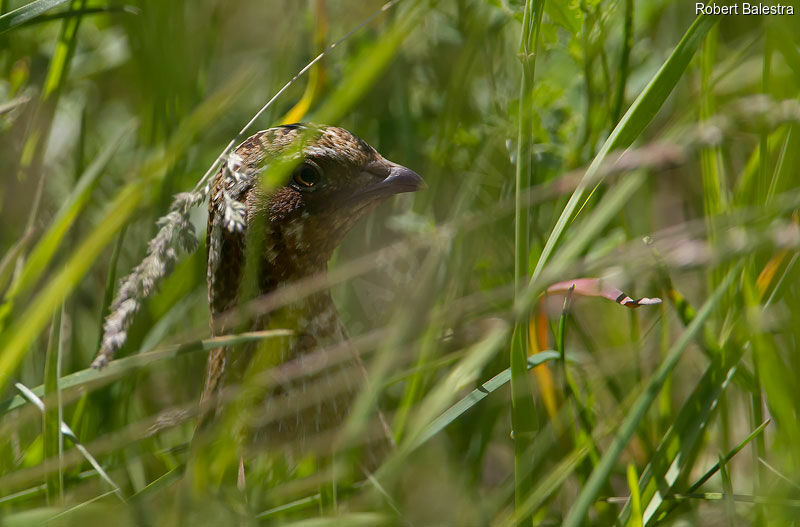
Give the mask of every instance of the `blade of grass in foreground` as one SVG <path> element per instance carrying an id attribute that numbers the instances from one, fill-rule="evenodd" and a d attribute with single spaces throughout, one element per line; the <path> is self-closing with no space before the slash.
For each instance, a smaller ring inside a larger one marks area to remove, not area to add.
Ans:
<path id="1" fill-rule="evenodd" d="M 68 1 L 69 0 L 37 0 L 18 8 L 0 16 L 0 34 L 4 33 L 29 21 L 47 11 L 55 7 Z"/>
<path id="2" fill-rule="evenodd" d="M 385 525 L 394 525 L 394 519 L 386 515 L 377 513 L 367 512 L 355 512 L 337 516 L 313 518 L 285 524 L 286 527 L 337 527 L 342 525 L 346 525 L 354 527 L 377 527 Z"/>
<path id="3" fill-rule="evenodd" d="M 70 374 L 59 379 L 59 387 L 62 391 L 66 389 L 81 387 L 88 390 L 88 385 L 98 387 L 131 372 L 132 369 L 143 367 L 159 361 L 170 359 L 188 353 L 198 351 L 207 351 L 222 346 L 230 346 L 250 342 L 255 342 L 269 338 L 281 338 L 292 334 L 291 330 L 274 330 L 260 331 L 217 337 L 195 341 L 184 344 L 170 346 L 143 353 L 138 353 L 113 361 L 106 367 L 101 370 L 89 368 Z M 5 414 L 25 404 L 27 400 L 19 395 L 0 402 L 0 416 Z M 44 396 L 44 386 L 38 386 L 30 391 L 38 396 Z"/>
<path id="4" fill-rule="evenodd" d="M 741 267 L 737 265 L 729 273 L 698 312 L 694 319 L 671 349 L 669 353 L 647 384 L 643 392 L 637 399 L 608 449 L 584 486 L 564 522 L 564 527 L 577 527 L 582 525 L 590 507 L 594 502 L 601 488 L 613 469 L 617 461 L 651 404 L 658 395 L 666 379 L 677 364 L 685 349 L 702 328 L 704 323 L 721 299 Z"/>
<path id="5" fill-rule="evenodd" d="M 581 199 L 589 184 L 596 183 L 599 170 L 610 152 L 629 147 L 639 136 L 659 110 L 683 74 L 690 61 L 707 33 L 716 23 L 719 17 L 702 15 L 697 18 L 657 73 L 634 102 L 614 129 L 593 160 L 558 219 L 544 247 L 530 280 L 531 286 L 537 281 L 567 225 L 571 221 Z"/>
<path id="6" fill-rule="evenodd" d="M 90 463 L 93 468 L 101 478 L 112 487 L 114 493 L 119 497 L 121 501 L 125 502 L 125 499 L 120 488 L 110 477 L 95 458 L 79 440 L 66 423 L 60 422 L 59 427 L 63 435 L 71 439 L 77 451 L 79 451 L 83 458 Z M 44 414 L 46 412 L 44 402 L 25 386 L 20 383 L 16 383 L 15 387 L 21 392 L 23 396 L 33 404 Z"/>

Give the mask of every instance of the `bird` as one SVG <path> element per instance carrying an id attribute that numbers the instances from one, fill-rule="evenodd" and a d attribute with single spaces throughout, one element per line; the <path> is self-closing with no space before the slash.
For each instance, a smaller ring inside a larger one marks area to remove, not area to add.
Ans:
<path id="1" fill-rule="evenodd" d="M 227 315 L 246 301 L 248 283 L 258 298 L 268 298 L 307 278 L 324 278 L 331 255 L 356 222 L 393 195 L 424 189 L 425 183 L 416 172 L 386 159 L 366 142 L 344 128 L 298 122 L 257 132 L 234 149 L 219 169 L 210 187 L 207 232 L 207 280 L 211 335 L 225 335 L 237 328 Z M 347 345 L 349 339 L 328 288 L 321 287 L 306 295 L 286 301 L 279 307 L 253 317 L 248 329 L 287 328 L 293 335 L 269 346 L 250 344 L 243 351 L 220 346 L 209 354 L 195 435 L 220 418 L 227 404 L 222 395 L 227 387 L 241 385 L 260 371 L 279 364 L 302 365 L 313 357 L 322 361 L 316 376 L 309 374 L 300 380 L 289 379 L 251 399 L 253 418 L 224 432 L 239 436 L 236 441 L 284 441 L 295 444 L 345 421 L 357 382 L 353 380 L 352 359 L 332 368 L 325 367 L 328 350 Z M 264 183 L 270 167 L 287 157 L 294 166 L 287 178 L 274 187 Z M 331 395 L 325 388 L 335 387 Z"/>

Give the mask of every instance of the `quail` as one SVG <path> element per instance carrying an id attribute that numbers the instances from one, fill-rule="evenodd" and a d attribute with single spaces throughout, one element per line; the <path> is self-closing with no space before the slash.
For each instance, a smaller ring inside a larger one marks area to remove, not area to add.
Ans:
<path id="1" fill-rule="evenodd" d="M 269 297 L 309 277 L 324 277 L 333 251 L 356 222 L 390 196 L 423 188 L 425 183 L 414 171 L 383 158 L 374 148 L 350 132 L 338 127 L 294 123 L 258 132 L 236 148 L 216 175 L 210 194 L 207 246 L 207 276 L 212 334 L 219 335 L 236 330 L 224 315 L 243 303 L 248 277 L 259 298 Z M 275 309 L 253 316 L 247 329 L 256 330 L 283 327 L 292 330 L 292 336 L 271 347 L 249 345 L 244 351 L 221 347 L 210 352 L 197 429 L 216 419 L 224 406 L 222 394 L 227 387 L 239 385 L 259 370 L 278 364 L 302 363 L 305 358 L 322 355 L 323 363 L 315 379 L 286 380 L 262 395 L 254 404 L 257 416 L 238 434 L 251 436 L 244 440 L 283 440 L 295 443 L 344 422 L 355 390 L 351 367 L 325 368 L 325 352 L 348 338 L 328 289 L 321 288 L 295 298 L 291 295 Z M 297 154 L 289 179 L 274 188 L 266 188 L 262 180 L 272 162 L 291 151 Z"/>

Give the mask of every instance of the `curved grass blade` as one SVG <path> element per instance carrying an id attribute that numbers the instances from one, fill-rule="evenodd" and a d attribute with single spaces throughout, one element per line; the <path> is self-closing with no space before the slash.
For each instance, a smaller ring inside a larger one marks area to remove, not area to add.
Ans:
<path id="1" fill-rule="evenodd" d="M 382 466 L 376 476 L 381 480 L 381 475 L 389 473 L 411 453 L 429 440 L 489 395 L 507 384 L 511 378 L 511 369 L 507 368 L 484 383 L 441 413 L 438 417 L 434 419 L 420 432 L 396 451 L 394 457 Z M 545 351 L 529 356 L 526 363 L 528 369 L 559 358 L 559 354 L 554 351 Z"/>
<path id="2" fill-rule="evenodd" d="M 627 469 L 627 482 L 631 493 L 629 502 L 631 507 L 632 514 L 631 521 L 627 524 L 631 527 L 643 527 L 642 518 L 640 488 L 638 484 L 638 478 L 635 466 L 633 463 L 629 463 Z"/>
<path id="3" fill-rule="evenodd" d="M 60 431 L 64 436 L 69 438 L 82 455 L 90 464 L 94 468 L 98 475 L 112 487 L 114 493 L 118 496 L 121 501 L 126 502 L 120 488 L 109 476 L 97 461 L 79 440 L 68 425 L 62 421 L 60 424 Z M 43 414 L 47 412 L 44 402 L 40 398 L 24 385 L 20 383 L 16 383 L 16 387 L 26 399 L 36 406 Z"/>
<path id="4" fill-rule="evenodd" d="M 530 305 L 544 288 L 542 284 L 557 280 L 579 256 L 581 252 L 597 237 L 608 223 L 627 203 L 631 195 L 646 181 L 643 172 L 633 172 L 616 183 L 594 210 L 591 216 L 585 218 L 575 230 L 575 235 L 556 254 L 551 262 L 545 269 L 545 278 L 537 281 L 532 278 L 527 289 L 521 299 L 515 302 L 517 313 L 523 313 L 526 306 Z"/>
<path id="5" fill-rule="evenodd" d="M 414 442 L 414 448 L 426 442 L 486 397 L 509 382 L 512 374 L 510 368 L 503 371 L 484 383 L 444 411 L 425 428 L 417 437 Z M 528 358 L 526 364 L 526 371 L 541 364 L 558 358 L 558 354 L 554 351 L 545 351 L 533 355 Z"/>
<path id="6" fill-rule="evenodd" d="M 763 432 L 771 421 L 770 419 L 767 419 L 738 444 L 724 457 L 723 462 L 727 463 L 754 439 Z M 712 467 L 688 489 L 687 494 L 694 493 L 720 469 L 720 463 L 718 462 Z"/>
<path id="7" fill-rule="evenodd" d="M 15 243 L 11 248 L 9 248 L 0 261 L 0 295 L 2 293 L 14 273 L 15 267 L 15 263 L 20 255 L 23 254 L 33 239 L 33 230 L 28 230 Z"/>

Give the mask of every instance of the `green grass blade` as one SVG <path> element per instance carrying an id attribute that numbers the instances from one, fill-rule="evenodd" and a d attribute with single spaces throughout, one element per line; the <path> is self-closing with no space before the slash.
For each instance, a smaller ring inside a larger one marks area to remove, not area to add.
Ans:
<path id="1" fill-rule="evenodd" d="M 691 454 L 721 396 L 729 384 L 735 372 L 741 356 L 740 352 L 729 352 L 730 359 L 727 364 L 712 363 L 698 382 L 695 388 L 678 413 L 641 475 L 639 483 L 642 502 L 646 504 L 644 511 L 644 523 L 648 524 L 665 499 L 665 493 L 677 480 L 680 475 L 689 469 L 688 465 Z M 619 518 L 621 523 L 626 522 L 631 509 L 627 503 L 620 513 Z"/>
<path id="2" fill-rule="evenodd" d="M 346 78 L 314 114 L 309 120 L 321 123 L 334 123 L 339 121 L 364 95 L 371 86 L 377 81 L 378 77 L 396 55 L 402 43 L 422 17 L 423 9 L 418 2 L 413 2 L 410 8 L 396 19 L 392 25 L 385 33 L 356 64 Z"/>
<path id="3" fill-rule="evenodd" d="M 424 443 L 441 431 L 482 400 L 495 391 L 504 386 L 510 381 L 512 375 L 510 368 L 494 376 L 444 411 L 427 426 L 425 430 L 418 435 L 414 442 L 416 447 Z M 545 351 L 531 355 L 526 362 L 526 369 L 529 370 L 534 367 L 559 358 L 558 354 L 554 351 Z"/>
<path id="4" fill-rule="evenodd" d="M 697 18 L 660 69 L 637 98 L 614 129 L 593 160 L 559 217 L 546 243 L 531 277 L 531 284 L 538 279 L 568 224 L 570 223 L 581 199 L 590 183 L 595 183 L 598 172 L 609 153 L 615 150 L 627 148 L 638 138 L 656 114 L 681 78 L 689 63 L 707 33 L 718 21 L 719 17 L 702 15 Z"/>
<path id="5" fill-rule="evenodd" d="M 32 2 L 0 16 L 0 34 L 7 32 L 29 21 L 47 11 L 62 4 L 69 0 L 36 0 Z"/>
<path id="6" fill-rule="evenodd" d="M 726 464 L 734 458 L 740 451 L 764 431 L 771 421 L 768 419 L 760 425 L 730 451 L 726 455 L 723 460 Z M 720 463 L 716 462 L 705 474 L 689 487 L 686 493 L 689 494 L 694 493 L 720 469 Z"/>
<path id="7" fill-rule="evenodd" d="M 77 285 L 83 276 L 87 272 L 101 252 L 134 211 L 144 194 L 144 185 L 140 182 L 128 184 L 110 205 L 103 221 L 78 247 L 61 271 L 55 275 L 19 318 L 21 323 L 9 326 L 2 339 L 2 355 L 0 355 L 0 386 L 5 386 L 16 370 L 17 366 L 27 352 L 29 347 L 46 323 L 49 315 Z"/>
<path id="8" fill-rule="evenodd" d="M 52 259 L 71 226 L 88 203 L 92 192 L 97 185 L 100 176 L 126 135 L 133 127 L 129 126 L 124 128 L 112 138 L 99 155 L 87 169 L 81 177 L 72 192 L 63 203 L 56 214 L 51 224 L 35 245 L 21 272 L 19 280 L 15 281 L 9 291 L 0 313 L 0 324 L 9 313 L 13 305 L 13 300 L 18 296 L 31 288 L 40 277 Z"/>
<path id="9" fill-rule="evenodd" d="M 611 115 L 612 120 L 611 125 L 615 127 L 619 120 L 625 100 L 625 95 L 629 71 L 630 52 L 633 45 L 633 32 L 634 4 L 633 0 L 625 0 L 624 5 L 624 31 L 618 71 L 617 85 L 615 93 L 613 108 Z"/>
<path id="10" fill-rule="evenodd" d="M 378 479 L 395 472 L 408 457 L 412 453 L 492 393 L 509 383 L 512 374 L 509 367 L 493 377 L 448 408 L 430 422 L 427 426 L 414 436 L 408 435 L 406 441 L 401 444 L 389 460 L 383 464 L 376 475 Z M 533 355 L 527 359 L 527 370 L 545 362 L 558 359 L 559 355 L 553 351 L 545 351 Z"/>
<path id="11" fill-rule="evenodd" d="M 463 358 L 451 369 L 450 373 L 435 386 L 420 404 L 409 427 L 409 441 L 414 445 L 421 444 L 417 437 L 422 433 L 430 430 L 429 426 L 453 399 L 453 395 L 468 386 L 473 384 L 483 368 L 505 339 L 506 329 L 502 327 L 489 331 L 487 335 L 469 349 Z"/>
<path id="12" fill-rule="evenodd" d="M 586 441 L 580 441 L 581 444 L 577 446 L 554 467 L 546 472 L 543 477 L 537 480 L 537 484 L 527 496 L 524 501 L 507 521 L 501 524 L 504 527 L 512 527 L 521 525 L 522 521 L 545 503 L 548 498 L 558 490 L 566 479 L 577 470 L 580 465 L 591 452 L 592 444 Z"/>
<path id="13" fill-rule="evenodd" d="M 637 399 L 621 425 L 617 434 L 584 486 L 564 522 L 564 527 L 578 527 L 582 525 L 601 488 L 613 469 L 619 457 L 652 403 L 658 395 L 667 377 L 677 364 L 686 348 L 703 327 L 704 323 L 726 292 L 740 266 L 736 266 L 727 276 L 701 308 L 692 322 L 683 333 L 647 384 L 643 392 Z"/>
<path id="14" fill-rule="evenodd" d="M 72 441 L 76 448 L 102 479 L 108 483 L 116 494 L 123 502 L 125 501 L 119 487 L 111 478 L 94 457 L 78 439 L 77 437 L 66 423 L 61 422 L 59 425 L 61 433 Z M 44 414 L 46 411 L 45 403 L 31 390 L 21 383 L 16 383 L 15 386 L 29 402 L 33 404 Z"/>
<path id="15" fill-rule="evenodd" d="M 45 359 L 44 384 L 44 394 L 48 402 L 43 413 L 43 459 L 54 458 L 60 455 L 60 403 L 58 395 L 59 389 L 59 364 L 60 358 L 61 324 L 62 308 L 57 308 L 52 319 Z M 53 505 L 60 502 L 63 496 L 63 475 L 60 471 L 48 474 L 46 481 L 47 489 L 47 503 Z"/>
<path id="16" fill-rule="evenodd" d="M 139 176 L 121 190 L 107 208 L 104 217 L 95 228 L 78 246 L 59 272 L 44 286 L 42 290 L 31 302 L 28 308 L 19 316 L 17 324 L 11 324 L 0 336 L 0 387 L 5 386 L 29 348 L 47 322 L 52 312 L 77 285 L 106 246 L 132 215 L 144 197 L 146 189 L 166 173 L 163 169 L 171 165 L 186 148 L 194 136 L 220 115 L 231 101 L 231 97 L 240 87 L 244 80 L 240 75 L 232 80 L 217 93 L 210 97 L 187 119 L 173 137 L 162 154 L 156 156 L 141 169 Z"/>
<path id="17" fill-rule="evenodd" d="M 516 163 L 515 172 L 515 247 L 514 285 L 515 293 L 519 295 L 529 273 L 529 252 L 530 228 L 529 207 L 522 201 L 532 181 L 533 161 L 533 114 L 532 101 L 535 71 L 535 61 L 538 48 L 539 34 L 544 4 L 544 0 L 525 0 L 519 50 L 521 57 L 522 72 L 520 81 Z M 532 478 L 526 467 L 530 466 L 531 445 L 538 426 L 526 362 L 528 355 L 528 316 L 527 312 L 516 321 L 512 336 L 510 353 L 511 387 L 511 411 L 514 436 L 515 500 L 518 507 L 525 499 L 532 488 Z"/>
<path id="18" fill-rule="evenodd" d="M 132 370 L 150 365 L 160 361 L 171 359 L 187 353 L 199 351 L 207 351 L 222 346 L 230 346 L 272 338 L 282 338 L 293 334 L 288 330 L 268 330 L 217 337 L 189 342 L 184 344 L 168 346 L 150 351 L 115 360 L 101 370 L 89 368 L 64 376 L 59 381 L 59 387 L 61 391 L 77 388 L 89 390 L 105 385 L 125 375 L 130 374 Z M 25 404 L 27 400 L 19 395 L 0 402 L 0 415 L 3 415 Z M 44 385 L 31 389 L 32 393 L 39 397 L 44 396 Z"/>
<path id="19" fill-rule="evenodd" d="M 631 517 L 627 525 L 630 527 L 643 527 L 640 490 L 635 465 L 630 462 L 627 467 L 627 481 L 630 491 L 630 495 Z"/>
<path id="20" fill-rule="evenodd" d="M 26 251 L 33 239 L 33 232 L 29 230 L 22 237 L 18 239 L 12 247 L 7 250 L 0 262 L 0 292 L 1 294 L 14 273 L 15 267 L 15 263 L 20 256 Z"/>
<path id="21" fill-rule="evenodd" d="M 592 241 L 596 239 L 609 222 L 628 202 L 631 196 L 645 182 L 645 176 L 639 172 L 635 172 L 626 176 L 618 182 L 614 186 L 588 217 L 583 220 L 575 229 L 575 236 L 558 251 L 544 271 L 539 280 L 532 279 L 524 296 L 516 304 L 515 309 L 519 312 L 523 312 L 545 288 L 550 283 L 556 282 Z"/>

